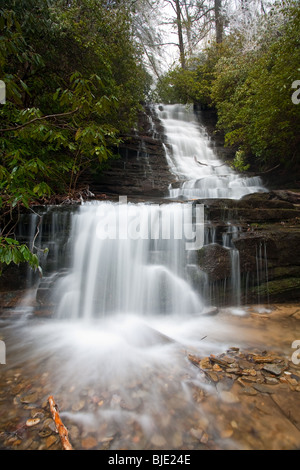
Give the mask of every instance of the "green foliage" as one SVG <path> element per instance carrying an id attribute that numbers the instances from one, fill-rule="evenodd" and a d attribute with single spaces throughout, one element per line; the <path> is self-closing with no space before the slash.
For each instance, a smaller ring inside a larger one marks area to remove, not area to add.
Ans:
<path id="1" fill-rule="evenodd" d="M 9 265 L 12 263 L 18 265 L 21 263 L 28 263 L 31 268 L 35 269 L 40 269 L 39 265 L 39 261 L 37 255 L 32 253 L 29 248 L 25 245 L 20 243 L 16 240 L 12 238 L 6 237 L 0 237 L 0 276 L 2 272 L 1 265 Z"/>
<path id="2" fill-rule="evenodd" d="M 185 70 L 179 66 L 175 67 L 159 79 L 156 90 L 157 100 L 166 103 L 181 103 L 185 104 L 192 103 L 199 103 L 203 106 L 209 106 L 211 103 L 211 89 L 215 74 L 215 67 L 217 62 L 224 52 L 223 45 L 217 44 L 213 44 L 210 48 L 206 49 L 202 54 L 197 57 L 192 58 L 187 62 Z"/>
<path id="3" fill-rule="evenodd" d="M 106 3 L 95 0 L 74 0 L 70 2 L 59 0 L 6 0 L 0 11 L 0 78 L 6 85 L 6 104 L 0 107 L 0 218 L 1 240 L 0 262 L 28 261 L 35 265 L 24 248 L 12 243 L 11 228 L 14 224 L 21 207 L 29 208 L 34 201 L 46 200 L 54 194 L 72 195 L 76 189 L 80 175 L 87 170 L 94 171 L 117 153 L 122 134 L 127 133 L 134 123 L 149 80 L 141 61 L 141 52 L 133 37 L 130 12 L 123 2 Z M 6 223 L 8 213 L 10 223 Z"/>
<path id="4" fill-rule="evenodd" d="M 245 153 L 241 150 L 240 150 L 236 152 L 235 157 L 232 163 L 232 167 L 236 170 L 240 172 L 244 172 L 248 170 L 250 168 L 250 164 L 247 164 L 246 161 L 246 157 Z"/>
<path id="5" fill-rule="evenodd" d="M 263 40 L 256 49 L 242 53 L 237 44 L 230 57 L 225 57 L 218 62 L 216 69 L 216 78 L 212 87 L 212 99 L 218 111 L 219 120 L 218 125 L 225 133 L 225 138 L 228 145 L 238 146 L 245 155 L 253 158 L 262 167 L 268 167 L 279 163 L 286 167 L 296 163 L 299 153 L 300 110 L 291 101 L 292 92 L 291 88 L 293 81 L 299 77 L 300 41 L 300 13 L 299 8 L 293 7 L 283 9 L 284 20 L 278 28 L 276 36 L 272 35 L 270 31 L 266 30 Z"/>

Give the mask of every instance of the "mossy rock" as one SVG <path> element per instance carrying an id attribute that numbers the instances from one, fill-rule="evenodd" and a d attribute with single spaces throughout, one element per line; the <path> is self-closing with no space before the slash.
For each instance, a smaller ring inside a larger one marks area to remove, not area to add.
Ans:
<path id="1" fill-rule="evenodd" d="M 274 302 L 288 302 L 298 300 L 300 299 L 300 277 L 289 277 L 291 278 L 279 279 L 273 280 L 262 284 L 252 289 L 250 295 L 254 298 L 260 298 L 261 300 L 265 300 L 269 299 L 269 301 Z"/>

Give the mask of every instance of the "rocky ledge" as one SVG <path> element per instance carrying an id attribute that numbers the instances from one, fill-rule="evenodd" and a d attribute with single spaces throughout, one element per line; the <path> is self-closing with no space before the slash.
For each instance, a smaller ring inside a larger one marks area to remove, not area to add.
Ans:
<path id="1" fill-rule="evenodd" d="M 199 265 L 206 273 L 211 284 L 215 286 L 219 284 L 219 291 L 222 290 L 224 303 L 231 298 L 228 292 L 231 285 L 227 285 L 224 294 L 224 284 L 232 273 L 232 258 L 228 249 L 224 244 L 224 236 L 231 231 L 230 242 L 232 249 L 236 249 L 239 255 L 239 267 L 241 278 L 242 299 L 243 303 L 261 301 L 286 302 L 300 299 L 300 194 L 290 191 L 280 191 L 250 195 L 238 200 L 202 200 L 196 202 L 204 204 L 207 224 L 214 232 L 214 243 L 203 247 L 198 254 Z"/>

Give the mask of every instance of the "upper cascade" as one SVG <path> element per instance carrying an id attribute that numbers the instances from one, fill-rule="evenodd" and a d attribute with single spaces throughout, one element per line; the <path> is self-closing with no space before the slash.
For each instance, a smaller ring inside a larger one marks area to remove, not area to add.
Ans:
<path id="1" fill-rule="evenodd" d="M 166 154 L 171 172 L 175 175 L 179 183 L 179 187 L 169 187 L 169 196 L 173 199 L 177 198 L 190 199 L 225 198 L 230 199 L 239 199 L 248 194 L 260 192 L 267 192 L 260 177 L 245 177 L 232 170 L 228 165 L 220 160 L 214 151 L 204 127 L 199 122 L 192 108 L 179 104 L 171 105 L 156 105 L 156 113 L 163 126 L 168 145 L 166 149 Z"/>

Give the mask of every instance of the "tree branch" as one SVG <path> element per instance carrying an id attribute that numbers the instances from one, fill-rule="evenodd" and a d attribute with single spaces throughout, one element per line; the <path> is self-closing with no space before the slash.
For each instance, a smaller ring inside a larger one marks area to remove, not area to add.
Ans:
<path id="1" fill-rule="evenodd" d="M 69 112 L 57 114 L 48 115 L 40 117 L 35 118 L 21 125 L 16 126 L 8 128 L 2 129 L 0 129 L 0 132 L 5 132 L 18 130 L 23 128 L 35 122 L 44 120 L 51 119 L 59 118 L 72 115 L 76 113 L 80 108 L 79 107 L 74 110 Z"/>

